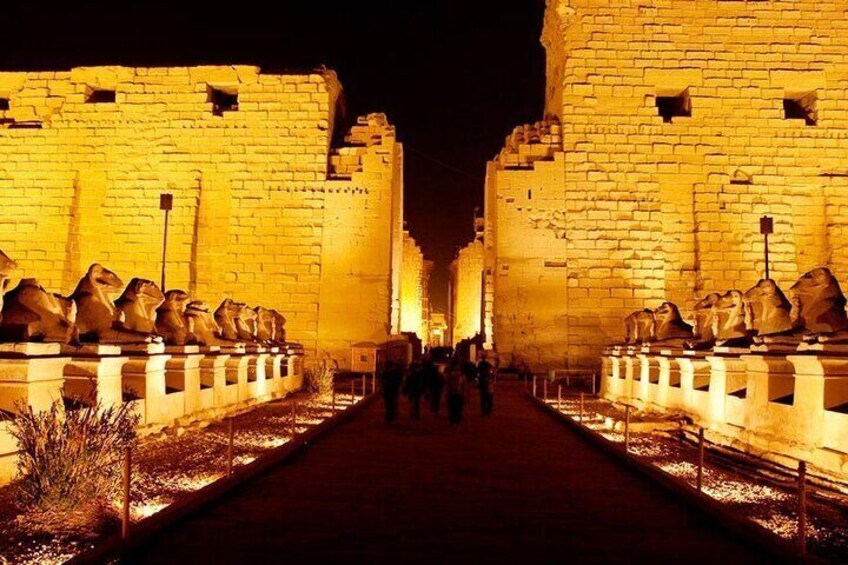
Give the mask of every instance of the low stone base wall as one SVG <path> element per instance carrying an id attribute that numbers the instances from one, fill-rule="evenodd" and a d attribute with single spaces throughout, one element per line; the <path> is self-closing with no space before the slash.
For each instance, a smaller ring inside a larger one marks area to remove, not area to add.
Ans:
<path id="1" fill-rule="evenodd" d="M 721 350 L 699 352 L 647 347 L 607 348 L 602 359 L 602 393 L 605 398 L 631 404 L 640 409 L 685 415 L 704 428 L 710 440 L 793 468 L 802 460 L 841 481 L 848 480 L 848 351 L 779 351 Z"/>
<path id="2" fill-rule="evenodd" d="M 91 405 L 97 403 L 107 407 L 129 402 L 141 419 L 139 432 L 143 435 L 157 432 L 172 425 L 190 425 L 200 421 L 217 419 L 255 404 L 282 397 L 301 389 L 304 380 L 302 355 L 288 355 L 275 348 L 258 347 L 202 348 L 197 346 L 167 347 L 157 344 L 146 346 L 89 346 L 71 348 L 50 344 L 13 344 L 0 350 L 0 408 L 12 413 L 23 406 L 45 411 L 55 399 L 64 398 Z M 0 420 L 0 485 L 8 483 L 15 475 L 17 445 L 9 433 L 11 422 Z"/>

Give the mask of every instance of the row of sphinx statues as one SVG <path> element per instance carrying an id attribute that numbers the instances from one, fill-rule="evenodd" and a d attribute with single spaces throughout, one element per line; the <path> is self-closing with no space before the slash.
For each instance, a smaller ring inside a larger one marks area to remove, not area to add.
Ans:
<path id="1" fill-rule="evenodd" d="M 683 320 L 677 306 L 667 301 L 656 309 L 635 312 L 625 319 L 625 344 L 661 344 L 697 350 L 709 349 L 715 346 L 740 347 L 771 344 L 796 346 L 802 343 L 848 343 L 848 316 L 846 312 L 846 299 L 837 280 L 828 268 L 821 267 L 806 273 L 789 289 L 789 299 L 772 279 L 763 279 L 746 292 L 731 290 L 723 294 L 710 293 L 694 305 L 691 325 Z"/>
<path id="2" fill-rule="evenodd" d="M 232 346 L 238 344 L 254 344 L 286 347 L 285 317 L 277 311 L 260 307 L 252 308 L 228 298 L 213 313 L 208 305 L 200 300 L 190 300 L 189 294 L 181 290 L 170 290 L 163 293 L 155 283 L 149 280 L 134 278 L 126 286 L 115 273 L 98 264 L 93 264 L 81 279 L 73 293 L 67 297 L 48 292 L 34 278 L 25 278 L 13 289 L 0 296 L 0 342 L 43 342 L 78 345 L 88 343 L 113 344 L 133 344 L 164 343 L 170 345 Z M 0 250 L 0 284 L 5 292 L 16 263 Z"/>

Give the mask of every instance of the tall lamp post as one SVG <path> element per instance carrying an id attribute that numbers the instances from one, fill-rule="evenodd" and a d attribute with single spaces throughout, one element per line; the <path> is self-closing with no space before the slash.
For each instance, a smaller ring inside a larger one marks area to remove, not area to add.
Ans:
<path id="1" fill-rule="evenodd" d="M 160 193 L 160 210 L 164 210 L 164 224 L 163 245 L 162 254 L 161 277 L 161 289 L 164 293 L 166 289 L 166 263 L 167 241 L 168 233 L 169 213 L 173 207 L 173 195 L 170 193 Z"/>
<path id="2" fill-rule="evenodd" d="M 760 219 L 760 232 L 764 237 L 764 246 L 765 268 L 765 279 L 770 279 L 769 258 L 769 250 L 768 239 L 769 235 L 774 233 L 774 227 L 773 218 L 769 216 L 762 216 Z"/>

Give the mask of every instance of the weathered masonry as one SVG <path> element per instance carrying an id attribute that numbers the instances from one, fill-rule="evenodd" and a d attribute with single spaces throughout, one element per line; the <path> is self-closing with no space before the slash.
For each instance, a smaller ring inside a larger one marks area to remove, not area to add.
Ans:
<path id="1" fill-rule="evenodd" d="M 0 72 L 0 248 L 19 262 L 19 273 L 38 278 L 46 288 L 67 294 L 91 262 L 101 262 L 125 278 L 138 276 L 158 281 L 161 265 L 163 216 L 159 209 L 159 193 L 173 193 L 167 260 L 167 287 L 184 289 L 200 299 L 217 300 L 224 296 L 277 309 L 286 314 L 290 339 L 302 342 L 310 355 L 326 353 L 346 364 L 351 343 L 366 340 L 380 342 L 399 330 L 403 151 L 384 115 L 361 117 L 346 136 L 334 135 L 343 91 L 333 72 L 321 70 L 310 74 L 270 75 L 251 65 L 183 68 L 90 67 L 58 72 Z"/>
<path id="2" fill-rule="evenodd" d="M 765 214 L 773 216 L 771 276 L 785 288 L 813 266 L 830 266 L 836 274 L 848 272 L 848 34 L 848 12 L 840 1 L 623 0 L 599 3 L 587 0 L 548 0 L 542 41 L 548 53 L 544 120 L 515 130 L 486 173 L 486 334 L 500 352 L 537 366 L 596 365 L 603 344 L 621 340 L 621 320 L 630 312 L 671 299 L 685 309 L 706 292 L 751 287 L 763 275 L 764 265 L 758 219 Z"/>

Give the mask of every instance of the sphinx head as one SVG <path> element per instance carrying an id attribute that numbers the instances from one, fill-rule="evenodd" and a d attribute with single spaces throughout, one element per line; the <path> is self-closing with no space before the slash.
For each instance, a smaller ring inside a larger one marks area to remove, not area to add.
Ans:
<path id="1" fill-rule="evenodd" d="M 13 271 L 16 269 L 17 265 L 15 261 L 10 258 L 0 250 L 0 292 L 5 291 L 8 286 L 9 280 Z"/>
<path id="2" fill-rule="evenodd" d="M 151 307 L 151 305 L 154 310 L 165 301 L 165 297 L 157 285 L 153 281 L 137 278 L 133 278 L 124 291 L 119 301 L 122 302 L 137 302 L 147 309 Z"/>
<path id="3" fill-rule="evenodd" d="M 790 292 L 792 299 L 792 319 L 809 331 L 815 333 L 825 333 L 842 330 L 848 325 L 845 311 L 846 299 L 837 280 L 827 268 L 821 267 L 812 270 L 804 275 L 791 287 Z"/>
<path id="4" fill-rule="evenodd" d="M 120 294 L 124 287 L 124 283 L 115 273 L 99 264 L 96 263 L 90 266 L 86 274 L 80 282 L 78 289 L 82 288 L 89 291 L 105 294 L 107 297 Z"/>
<path id="5" fill-rule="evenodd" d="M 777 284 L 771 279 L 762 279 L 753 287 L 743 294 L 745 322 L 747 328 L 762 334 L 791 329 L 790 318 L 791 304 Z"/>
<path id="6" fill-rule="evenodd" d="M 164 295 L 164 301 L 160 308 L 162 310 L 171 310 L 180 313 L 184 313 L 187 308 L 187 303 L 190 296 L 185 291 L 179 290 L 169 290 Z"/>

